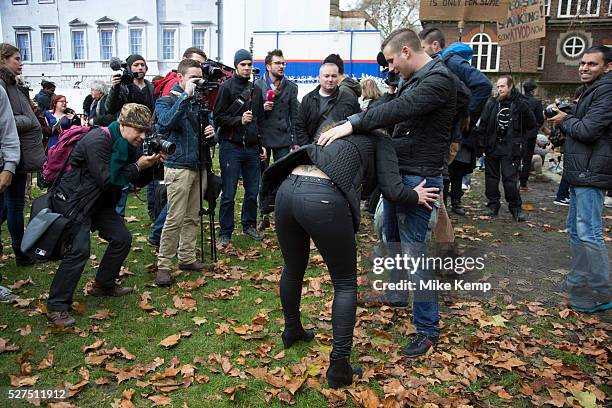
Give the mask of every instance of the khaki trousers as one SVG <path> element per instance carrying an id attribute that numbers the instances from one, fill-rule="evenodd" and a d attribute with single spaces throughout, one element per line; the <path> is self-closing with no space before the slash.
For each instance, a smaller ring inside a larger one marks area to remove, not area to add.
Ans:
<path id="1" fill-rule="evenodd" d="M 195 262 L 197 258 L 195 250 L 196 246 L 200 204 L 199 183 L 198 170 L 185 169 L 165 168 L 164 179 L 167 190 L 168 206 L 167 215 L 161 235 L 157 263 L 158 269 L 171 269 L 172 258 L 177 255 L 180 264 L 189 264 Z M 203 195 L 206 190 L 206 172 L 202 171 L 202 183 Z"/>

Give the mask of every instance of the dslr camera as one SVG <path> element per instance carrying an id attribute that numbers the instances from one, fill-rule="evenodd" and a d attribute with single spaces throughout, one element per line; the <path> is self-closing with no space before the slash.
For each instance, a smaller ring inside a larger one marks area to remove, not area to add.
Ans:
<path id="1" fill-rule="evenodd" d="M 143 153 L 146 155 L 154 155 L 159 153 L 174 154 L 176 150 L 176 145 L 173 143 L 163 139 L 158 135 L 154 134 L 144 140 L 143 145 Z"/>
<path id="2" fill-rule="evenodd" d="M 131 84 L 138 74 L 135 74 L 131 72 L 126 62 L 121 60 L 116 57 L 112 57 L 109 62 L 110 68 L 114 71 L 121 71 L 121 84 L 126 85 Z"/>
<path id="3" fill-rule="evenodd" d="M 555 104 L 550 105 L 546 107 L 544 111 L 544 116 L 545 114 L 546 118 L 551 118 L 557 115 L 558 112 L 554 109 L 553 110 L 553 106 L 556 106 L 558 110 L 563 112 L 567 114 L 571 114 L 572 112 L 572 103 L 566 100 L 562 100 Z"/>

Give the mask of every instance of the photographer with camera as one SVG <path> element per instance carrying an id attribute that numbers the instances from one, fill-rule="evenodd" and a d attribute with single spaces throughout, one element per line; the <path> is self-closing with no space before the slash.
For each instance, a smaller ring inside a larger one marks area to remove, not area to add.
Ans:
<path id="1" fill-rule="evenodd" d="M 237 74 L 221 84 L 214 107 L 213 118 L 219 133 L 220 144 L 219 155 L 222 183 L 222 194 L 219 215 L 220 226 L 218 244 L 222 249 L 229 244 L 234 228 L 234 201 L 239 178 L 241 174 L 245 191 L 243 201 L 241 219 L 244 234 L 256 240 L 263 240 L 263 234 L 256 229 L 257 209 L 257 199 L 261 175 L 260 161 L 267 159 L 266 150 L 262 143 L 260 131 L 264 117 L 263 99 L 260 88 L 249 81 L 253 70 L 253 56 L 248 50 L 240 49 L 235 53 L 234 62 Z"/>
<path id="2" fill-rule="evenodd" d="M 603 238 L 603 229 L 602 216 L 606 190 L 612 189 L 612 111 L 609 106 L 612 99 L 612 50 L 608 47 L 601 45 L 588 48 L 581 58 L 579 69 L 579 77 L 585 88 L 578 101 L 574 113 L 567 113 L 558 107 L 551 107 L 558 113 L 550 119 L 566 136 L 565 147 L 564 174 L 570 185 L 570 202 L 567 223 L 572 260 L 571 269 L 565 281 L 570 297 L 570 307 L 576 311 L 590 313 L 612 309 L 612 283 L 610 279 L 610 267 L 606 245 Z"/>
<path id="3" fill-rule="evenodd" d="M 122 106 L 127 103 L 137 103 L 146 106 L 152 113 L 154 109 L 154 88 L 152 83 L 144 78 L 148 69 L 144 57 L 134 54 L 128 57 L 124 64 L 116 58 L 111 59 L 111 68 L 116 71 L 122 69 L 122 73 L 114 74 L 111 79 L 111 87 L 106 100 L 106 111 L 110 114 L 118 114 L 121 110 Z"/>
<path id="4" fill-rule="evenodd" d="M 200 164 L 200 137 L 213 138 L 215 129 L 210 125 L 205 128 L 205 135 L 199 135 L 198 114 L 202 100 L 196 97 L 196 83 L 203 78 L 200 62 L 190 59 L 183 59 L 179 65 L 177 72 L 179 82 L 173 86 L 169 96 L 158 98 L 156 105 L 158 134 L 167 134 L 167 141 L 175 145 L 175 151 L 170 153 L 165 163 L 164 179 L 167 190 L 167 213 L 161 236 L 157 262 L 156 285 L 167 286 L 171 284 L 171 263 L 178 250 L 179 269 L 200 271 L 210 267 L 196 259 L 196 236 L 199 217 L 200 201 L 199 183 L 201 176 L 203 195 L 206 188 L 206 175 Z"/>
<path id="5" fill-rule="evenodd" d="M 166 155 L 160 154 L 148 156 L 139 154 L 137 149 L 143 142 L 151 126 L 151 113 L 145 106 L 137 104 L 127 104 L 122 107 L 118 120 L 108 126 L 109 136 L 103 128 L 94 128 L 79 140 L 71 153 L 67 164 L 58 177 L 51 200 L 53 211 L 63 215 L 73 222 L 66 243 L 66 251 L 52 282 L 47 303 L 47 318 L 55 326 L 65 327 L 75 325 L 75 320 L 69 313 L 73 300 L 73 295 L 90 255 L 90 231 L 97 231 L 100 237 L 109 242 L 97 271 L 95 281 L 87 293 L 92 296 L 123 296 L 133 292 L 133 288 L 117 285 L 115 281 L 119 276 L 120 268 L 130 252 L 132 237 L 123 220 L 114 210 L 123 187 L 129 183 L 144 185 L 151 181 L 152 173 L 149 168 L 163 161 Z"/>
<path id="6" fill-rule="evenodd" d="M 294 128 L 299 107 L 299 103 L 297 99 L 298 91 L 297 85 L 285 77 L 285 69 L 286 63 L 281 49 L 276 49 L 269 52 L 265 58 L 266 72 L 255 84 L 260 88 L 265 99 L 264 106 L 264 117 L 261 130 L 263 143 L 269 153 L 267 158 L 262 165 L 262 172 L 269 166 L 270 159 L 273 155 L 275 162 L 288 154 L 292 148 L 297 146 Z M 258 227 L 260 231 L 269 227 L 270 223 L 268 216 L 262 214 Z"/>

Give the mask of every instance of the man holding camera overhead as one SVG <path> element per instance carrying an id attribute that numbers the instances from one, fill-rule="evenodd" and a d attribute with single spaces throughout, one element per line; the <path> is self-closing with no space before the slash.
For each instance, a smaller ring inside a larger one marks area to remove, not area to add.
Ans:
<path id="1" fill-rule="evenodd" d="M 234 59 L 237 74 L 220 85 L 214 108 L 213 117 L 219 132 L 220 145 L 219 152 L 219 161 L 221 169 L 222 187 L 222 195 L 219 214 L 220 224 L 218 244 L 222 249 L 229 244 L 234 228 L 234 201 L 239 178 L 242 175 L 245 192 L 242 206 L 241 223 L 245 234 L 256 240 L 263 240 L 263 234 L 256 229 L 257 209 L 257 201 L 260 179 L 260 160 L 266 159 L 266 150 L 262 145 L 260 131 L 264 115 L 261 89 L 249 81 L 253 68 L 253 57 L 249 51 L 242 49 L 236 52 Z"/>
<path id="2" fill-rule="evenodd" d="M 127 69 L 128 72 L 114 74 L 111 79 L 111 88 L 105 103 L 106 111 L 110 114 L 118 114 L 125 103 L 136 103 L 144 105 L 152 112 L 154 109 L 154 88 L 152 83 L 144 78 L 148 69 L 145 59 L 141 55 L 133 54 L 126 59 Z M 132 76 L 132 80 L 128 83 L 129 77 L 130 72 Z"/>
<path id="3" fill-rule="evenodd" d="M 167 135 L 167 141 L 175 144 L 176 150 L 170 155 L 165 163 L 164 180 L 167 188 L 168 206 L 167 214 L 161 236 L 157 264 L 156 285 L 167 286 L 171 284 L 171 263 L 178 250 L 179 269 L 200 271 L 208 267 L 197 259 L 195 250 L 200 204 L 199 184 L 202 177 L 202 189 L 206 189 L 206 174 L 200 167 L 199 146 L 200 148 L 198 113 L 203 103 L 196 93 L 197 82 L 202 79 L 202 69 L 199 62 L 191 59 L 183 59 L 178 67 L 177 74 L 179 82 L 173 86 L 169 96 L 159 98 L 156 104 L 158 135 Z M 210 125 L 205 128 L 205 137 L 210 138 L 214 136 L 214 128 Z"/>

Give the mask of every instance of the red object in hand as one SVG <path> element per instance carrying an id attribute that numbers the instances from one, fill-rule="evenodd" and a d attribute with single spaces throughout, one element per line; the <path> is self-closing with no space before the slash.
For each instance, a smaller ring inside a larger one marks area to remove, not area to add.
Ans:
<path id="1" fill-rule="evenodd" d="M 274 102 L 276 94 L 277 93 L 273 90 L 268 90 L 266 94 L 266 101 L 270 102 Z"/>

